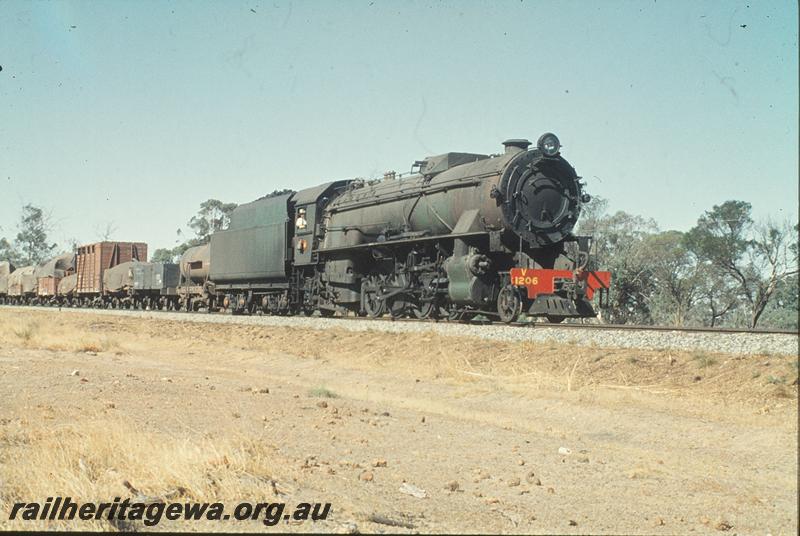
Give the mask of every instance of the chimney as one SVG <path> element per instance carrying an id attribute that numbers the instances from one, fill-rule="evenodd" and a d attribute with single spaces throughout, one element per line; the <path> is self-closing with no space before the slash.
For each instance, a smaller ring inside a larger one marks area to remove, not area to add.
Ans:
<path id="1" fill-rule="evenodd" d="M 504 140 L 503 144 L 505 148 L 505 154 L 513 154 L 518 152 L 525 151 L 531 144 L 530 140 L 524 139 L 509 139 L 505 141 Z"/>

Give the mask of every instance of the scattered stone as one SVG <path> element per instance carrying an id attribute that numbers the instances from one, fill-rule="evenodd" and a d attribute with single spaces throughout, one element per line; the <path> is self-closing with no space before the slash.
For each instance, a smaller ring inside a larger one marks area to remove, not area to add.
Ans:
<path id="1" fill-rule="evenodd" d="M 359 479 L 366 482 L 370 482 L 373 481 L 374 477 L 373 473 L 369 471 L 365 471 L 360 474 Z"/>
<path id="2" fill-rule="evenodd" d="M 732 526 L 727 520 L 723 519 L 719 519 L 715 525 L 714 528 L 719 531 L 728 531 L 733 528 Z"/>
<path id="3" fill-rule="evenodd" d="M 82 383 L 87 383 L 90 381 L 86 378 L 81 378 L 80 381 Z"/>
<path id="4" fill-rule="evenodd" d="M 655 526 L 662 526 L 666 525 L 665 521 L 663 518 L 659 517 L 655 519 Z"/>
<path id="5" fill-rule="evenodd" d="M 526 482 L 530 483 L 528 484 L 533 484 L 537 481 L 539 481 L 539 479 L 535 477 L 535 473 L 534 471 L 530 471 L 526 474 L 525 478 Z M 540 481 L 539 484 L 540 486 Z"/>
<path id="6" fill-rule="evenodd" d="M 116 407 L 114 403 L 108 403 L 107 402 L 106 407 L 110 409 L 114 409 Z"/>
<path id="7" fill-rule="evenodd" d="M 317 402 L 317 407 L 322 408 L 326 408 L 328 407 L 328 403 L 325 401 L 321 401 Z"/>
<path id="8" fill-rule="evenodd" d="M 241 414 L 237 412 L 233 412 L 232 415 L 235 418 L 240 418 L 241 416 Z"/>
<path id="9" fill-rule="evenodd" d="M 459 483 L 456 481 L 451 481 L 445 485 L 445 489 L 451 492 L 455 492 L 459 490 Z"/>
<path id="10" fill-rule="evenodd" d="M 569 525 L 572 526 L 576 526 L 579 524 L 574 520 L 569 520 Z"/>
<path id="11" fill-rule="evenodd" d="M 500 501 L 498 498 L 494 497 L 489 497 L 484 500 L 484 502 L 487 504 L 496 504 L 500 502 Z"/>
<path id="12" fill-rule="evenodd" d="M 563 455 L 567 455 L 571 454 L 571 450 L 565 447 L 559 447 L 558 452 L 559 454 Z"/>
<path id="13" fill-rule="evenodd" d="M 377 460 L 372 464 L 374 468 L 383 467 L 387 467 L 387 461 L 384 459 L 381 459 Z"/>
<path id="14" fill-rule="evenodd" d="M 389 518 L 388 517 L 376 514 L 371 514 L 368 518 L 369 521 L 376 523 L 394 527 L 400 527 L 410 529 L 416 528 L 416 526 L 410 523 Z"/>
<path id="15" fill-rule="evenodd" d="M 555 492 L 554 488 L 550 487 L 548 487 L 547 490 L 548 493 L 552 494 L 556 493 Z"/>
<path id="16" fill-rule="evenodd" d="M 301 468 L 306 469 L 315 467 L 319 467 L 319 464 L 317 460 L 316 461 L 316 456 L 311 456 L 306 458 L 301 466 Z"/>
<path id="17" fill-rule="evenodd" d="M 75 369 L 77 370 L 73 370 L 70 374 L 72 376 L 79 376 L 80 374 L 79 370 Z"/>
<path id="18" fill-rule="evenodd" d="M 252 390 L 253 393 L 260 394 L 267 394 L 270 392 L 268 388 L 259 388 L 253 387 Z"/>
<path id="19" fill-rule="evenodd" d="M 385 411 L 381 413 L 381 416 L 388 417 L 390 416 L 390 413 Z"/>
<path id="20" fill-rule="evenodd" d="M 162 377 L 161 380 L 162 381 L 170 383 L 172 383 L 173 380 L 170 378 L 166 377 Z"/>
<path id="21" fill-rule="evenodd" d="M 520 485 L 522 483 L 521 482 L 520 478 L 513 478 L 508 482 L 508 486 L 511 487 L 516 487 Z"/>
<path id="22" fill-rule="evenodd" d="M 525 464 L 525 460 L 520 459 L 519 461 L 518 459 L 518 465 L 520 466 L 524 466 Z"/>
<path id="23" fill-rule="evenodd" d="M 421 419 L 421 423 L 425 423 L 426 421 L 426 420 L 425 416 L 422 416 Z"/>
<path id="24" fill-rule="evenodd" d="M 578 458 L 577 457 L 577 462 L 582 463 L 589 463 L 590 459 L 586 456 L 582 456 Z"/>
<path id="25" fill-rule="evenodd" d="M 487 471 L 483 469 L 481 469 L 478 474 L 478 480 L 486 480 L 491 478 L 491 474 Z"/>
<path id="26" fill-rule="evenodd" d="M 399 491 L 406 494 L 411 495 L 417 498 L 427 498 L 427 492 L 420 488 L 411 484 L 405 482 L 400 486 Z"/>

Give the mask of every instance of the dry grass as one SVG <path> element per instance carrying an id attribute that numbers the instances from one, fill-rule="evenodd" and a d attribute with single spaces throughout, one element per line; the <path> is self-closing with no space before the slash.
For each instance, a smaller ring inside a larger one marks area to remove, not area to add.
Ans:
<path id="1" fill-rule="evenodd" d="M 331 398 L 338 398 L 338 395 L 336 393 L 325 387 L 316 387 L 308 391 L 308 396 L 312 397 Z"/>
<path id="2" fill-rule="evenodd" d="M 96 353 L 113 351 L 122 353 L 124 350 L 120 342 L 119 338 L 109 333 L 100 326 L 90 324 L 86 330 L 75 330 L 74 323 L 63 319 L 43 323 L 34 317 L 23 313 L 18 315 L 0 317 L 0 345 L 15 346 L 32 349 L 43 349 L 56 352 L 61 351 L 88 352 Z"/>
<path id="3" fill-rule="evenodd" d="M 145 496 L 178 501 L 207 501 L 234 502 L 246 497 L 274 498 L 271 456 L 272 451 L 253 439 L 211 441 L 206 439 L 178 438 L 168 434 L 145 431 L 122 419 L 110 421 L 84 421 L 66 426 L 42 427 L 0 426 L 0 511 L 9 512 L 11 504 L 18 501 L 41 501 L 54 495 L 68 496 L 77 501 L 111 502 L 116 497 L 135 497 L 123 483 L 127 481 Z M 107 530 L 111 528 L 106 521 L 85 522 L 37 523 L 18 521 L 0 527 L 7 529 L 67 528 L 85 530 Z"/>
<path id="4" fill-rule="evenodd" d="M 43 312 L 25 312 L 12 316 L 0 316 L 0 343 L 24 348 L 96 353 L 113 352 L 118 355 L 148 347 L 178 350 L 189 355 L 207 355 L 213 360 L 233 350 L 253 353 L 255 358 L 262 354 L 286 353 L 308 359 L 337 361 L 351 367 L 388 370 L 395 374 L 411 377 L 445 378 L 465 384 L 490 381 L 497 387 L 524 394 L 540 391 L 557 392 L 585 391 L 597 388 L 630 389 L 659 394 L 680 390 L 682 396 L 694 396 L 702 400 L 725 399 L 758 403 L 775 398 L 796 397 L 796 390 L 787 389 L 797 378 L 796 360 L 769 355 L 770 368 L 761 367 L 764 356 L 743 357 L 709 353 L 655 350 L 618 349 L 550 343 L 516 343 L 440 336 L 432 332 L 410 333 L 358 332 L 233 325 L 216 325 L 166 321 L 155 322 L 141 319 L 99 317 L 93 314 L 60 316 Z M 766 375 L 784 379 L 779 382 L 764 382 Z M 15 331 L 33 333 L 29 339 L 16 335 Z M 42 314 L 48 314 L 46 325 L 42 323 Z"/>

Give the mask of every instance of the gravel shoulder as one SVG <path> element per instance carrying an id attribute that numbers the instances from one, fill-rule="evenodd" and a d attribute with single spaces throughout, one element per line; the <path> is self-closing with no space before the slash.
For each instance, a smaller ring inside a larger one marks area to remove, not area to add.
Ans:
<path id="1" fill-rule="evenodd" d="M 179 313 L 119 310 L 100 310 L 92 312 L 114 316 L 223 324 L 287 327 L 295 327 L 301 329 L 337 329 L 354 332 L 375 331 L 390 333 L 407 333 L 430 332 L 449 337 L 468 337 L 509 342 L 531 342 L 585 345 L 609 348 L 632 348 L 665 351 L 702 351 L 732 355 L 766 355 L 775 354 L 797 356 L 800 338 L 795 334 L 726 333 L 630 330 L 621 331 L 572 329 L 562 326 L 551 328 L 544 324 L 532 324 L 528 327 L 510 326 L 499 324 L 485 325 L 443 322 L 392 322 L 383 320 L 262 316 L 239 316 L 198 313 Z M 62 313 L 83 314 L 83 309 L 61 309 Z M 7 307 L 11 310 L 26 310 L 22 308 Z"/>
<path id="2" fill-rule="evenodd" d="M 389 333 L 376 327 L 361 331 L 355 323 L 303 318 L 312 329 L 280 319 L 203 316 L 214 320 L 186 322 L 188 315 L 109 314 L 0 310 L 0 391 L 14 394 L 0 401 L 0 510 L 14 500 L 33 499 L 56 488 L 88 499 L 128 493 L 120 483 L 126 479 L 155 496 L 181 485 L 193 499 L 330 501 L 335 513 L 325 523 L 278 526 L 281 530 L 353 532 L 657 533 L 794 533 L 797 523 L 797 360 L 770 354 L 713 353 L 696 355 L 671 349 L 635 351 L 534 340 L 499 340 L 463 334 L 460 329 L 444 334 L 437 329 Z M 173 529 L 264 531 L 262 524 L 160 526 Z M 82 460 L 57 461 L 54 445 Z M 423 499 L 401 491 L 405 483 L 426 491 Z M 61 465 L 66 476 L 41 469 L 42 461 Z M 376 518 L 400 522 L 413 529 L 376 523 Z M 40 528 L 0 521 L 0 528 Z M 75 524 L 70 529 L 109 528 Z M 170 451 L 173 464 L 162 462 Z"/>

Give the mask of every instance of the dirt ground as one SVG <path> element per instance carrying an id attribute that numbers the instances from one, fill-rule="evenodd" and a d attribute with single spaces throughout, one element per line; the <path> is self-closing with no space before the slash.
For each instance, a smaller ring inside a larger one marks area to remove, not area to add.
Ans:
<path id="1" fill-rule="evenodd" d="M 331 502 L 333 511 L 326 522 L 281 523 L 270 530 L 259 521 L 163 522 L 154 530 L 186 530 L 342 532 L 675 533 L 795 534 L 798 520 L 797 359 L 783 356 L 732 357 L 719 354 L 642 351 L 447 338 L 429 333 L 360 333 L 176 322 L 48 311 L 0 309 L 0 529 L 41 529 L 114 530 L 107 521 L 41 522 L 8 521 L 11 504 L 59 495 L 83 501 L 108 501 L 138 494 L 178 501 L 265 502 Z"/>

